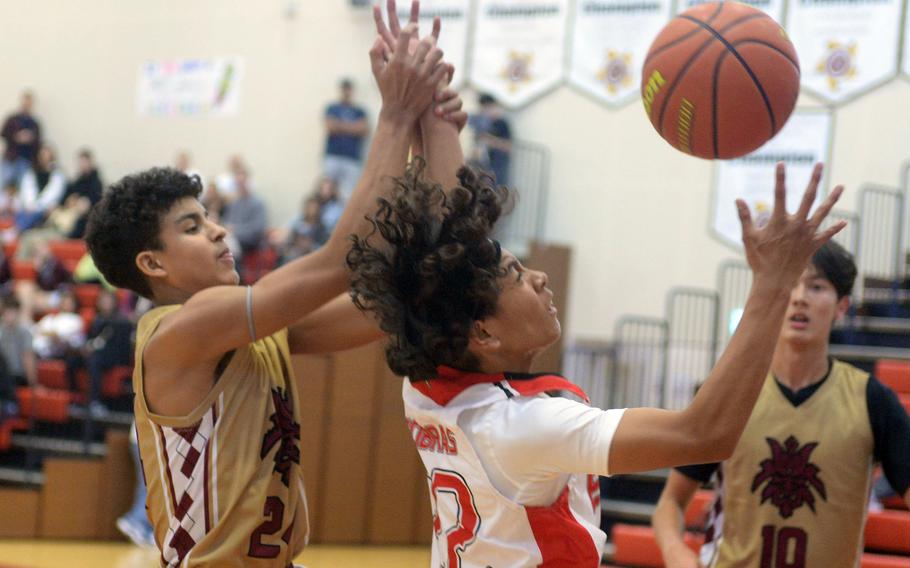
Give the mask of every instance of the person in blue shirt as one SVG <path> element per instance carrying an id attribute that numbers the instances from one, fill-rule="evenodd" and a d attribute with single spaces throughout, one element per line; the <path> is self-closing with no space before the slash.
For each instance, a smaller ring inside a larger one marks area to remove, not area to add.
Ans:
<path id="1" fill-rule="evenodd" d="M 338 185 L 343 200 L 347 201 L 360 176 L 362 167 L 362 147 L 369 130 L 366 112 L 353 102 L 353 82 L 345 77 L 340 83 L 340 100 L 329 105 L 326 109 L 324 117 L 327 136 L 323 166 L 323 174 L 327 177 L 334 179 Z"/>

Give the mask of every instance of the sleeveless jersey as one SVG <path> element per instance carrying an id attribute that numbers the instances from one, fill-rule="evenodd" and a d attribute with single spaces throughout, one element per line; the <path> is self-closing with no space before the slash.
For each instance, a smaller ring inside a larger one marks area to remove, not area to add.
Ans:
<path id="1" fill-rule="evenodd" d="M 873 462 L 873 436 L 867 410 L 866 391 L 868 374 L 835 359 L 827 380 L 805 401 L 796 407 L 784 396 L 771 373 L 767 377 L 754 410 L 732 457 L 722 463 L 718 472 L 718 496 L 711 513 L 701 557 L 705 566 L 764 568 L 805 567 L 850 568 L 858 566 L 863 548 L 863 533 Z"/>
<path id="2" fill-rule="evenodd" d="M 136 424 L 143 470 L 148 492 L 147 505 L 162 566 L 253 567 L 287 567 L 304 546 L 308 535 L 307 511 L 300 462 L 300 410 L 291 368 L 286 329 L 237 349 L 205 399 L 186 417 L 167 417 L 151 413 L 144 399 L 142 357 L 144 350 L 163 317 L 181 307 L 177 305 L 155 308 L 140 319 L 137 333 L 136 364 L 133 378 Z"/>
<path id="3" fill-rule="evenodd" d="M 545 507 L 527 507 L 513 501 L 498 491 L 491 482 L 467 435 L 459 426 L 458 417 L 466 411 L 496 404 L 509 404 L 510 398 L 536 395 L 545 391 L 569 390 L 588 401 L 583 392 L 564 378 L 553 375 L 510 381 L 503 375 L 464 374 L 447 368 L 446 373 L 460 373 L 462 378 L 413 383 L 406 378 L 403 384 L 403 394 L 407 423 L 426 469 L 433 512 L 432 567 L 437 568 L 513 568 L 539 566 L 550 568 L 599 567 L 606 534 L 599 529 L 600 515 L 599 477 L 595 475 L 573 474 L 555 503 Z"/>

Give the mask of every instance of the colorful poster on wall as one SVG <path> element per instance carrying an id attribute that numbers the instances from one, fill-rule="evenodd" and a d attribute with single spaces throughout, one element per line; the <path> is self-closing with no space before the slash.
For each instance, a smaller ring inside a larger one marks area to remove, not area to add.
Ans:
<path id="1" fill-rule="evenodd" d="M 800 57 L 803 87 L 832 104 L 844 102 L 872 89 L 895 76 L 897 72 L 902 0 L 793 0 L 788 4 L 787 31 Z"/>
<path id="2" fill-rule="evenodd" d="M 491 94 L 506 107 L 515 108 L 522 106 L 560 84 L 563 78 L 568 10 L 568 0 L 478 0 L 473 45 L 470 57 L 470 81 L 477 90 Z"/>
<path id="3" fill-rule="evenodd" d="M 738 159 L 716 162 L 712 206 L 712 231 L 722 242 L 741 249 L 741 227 L 735 206 L 735 199 L 742 198 L 749 205 L 754 223 L 760 223 L 769 217 L 773 209 L 775 174 L 775 165 L 779 162 L 786 163 L 787 195 L 787 210 L 792 213 L 796 211 L 815 164 L 823 161 L 829 168 L 830 142 L 833 128 L 831 114 L 825 111 L 796 110 L 779 133 L 759 150 Z M 825 184 L 823 179 L 816 201 L 816 206 L 823 197 Z"/>
<path id="4" fill-rule="evenodd" d="M 137 113 L 144 117 L 174 117 L 178 116 L 213 117 L 233 116 L 239 112 L 243 66 L 242 59 L 235 57 L 195 58 L 146 61 L 140 68 L 137 92 Z"/>
<path id="5" fill-rule="evenodd" d="M 639 94 L 641 68 L 651 43 L 670 17 L 672 0 L 578 0 L 572 25 L 572 47 L 569 83 L 606 104 L 617 105 L 636 99 Z"/>
<path id="6" fill-rule="evenodd" d="M 421 37 L 431 32 L 433 19 L 438 16 L 441 20 L 441 30 L 438 46 L 443 50 L 446 60 L 455 66 L 455 74 L 452 81 L 452 87 L 459 88 L 463 83 L 466 76 L 465 69 L 468 29 L 471 0 L 421 0 L 419 25 Z M 409 19 L 411 3 L 406 1 L 399 1 L 397 5 L 399 21 L 403 27 Z M 387 15 L 383 9 L 383 18 L 387 20 Z"/>
<path id="7" fill-rule="evenodd" d="M 783 0 L 740 0 L 740 2 L 762 10 L 772 17 L 777 23 L 782 23 L 782 19 L 784 14 L 784 4 Z M 677 4 L 677 13 L 681 13 L 696 6 L 717 0 L 680 0 Z"/>

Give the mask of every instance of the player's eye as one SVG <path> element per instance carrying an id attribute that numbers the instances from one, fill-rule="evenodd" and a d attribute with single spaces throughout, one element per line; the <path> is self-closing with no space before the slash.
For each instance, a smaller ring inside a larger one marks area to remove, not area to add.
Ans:
<path id="1" fill-rule="evenodd" d="M 197 233 L 199 229 L 199 225 L 195 224 L 185 229 L 185 233 L 190 234 Z"/>

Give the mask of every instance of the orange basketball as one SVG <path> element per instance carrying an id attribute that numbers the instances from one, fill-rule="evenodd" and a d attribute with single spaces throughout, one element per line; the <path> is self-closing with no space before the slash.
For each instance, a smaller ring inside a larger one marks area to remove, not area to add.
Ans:
<path id="1" fill-rule="evenodd" d="M 658 35 L 652 44 L 643 66 L 641 91 L 646 112 L 658 133 L 674 147 L 686 153 L 707 159 L 729 159 L 744 155 L 760 147 L 781 129 L 793 110 L 799 93 L 800 69 L 796 52 L 782 27 L 764 12 L 737 2 L 713 2 L 694 7 L 672 19 Z"/>

